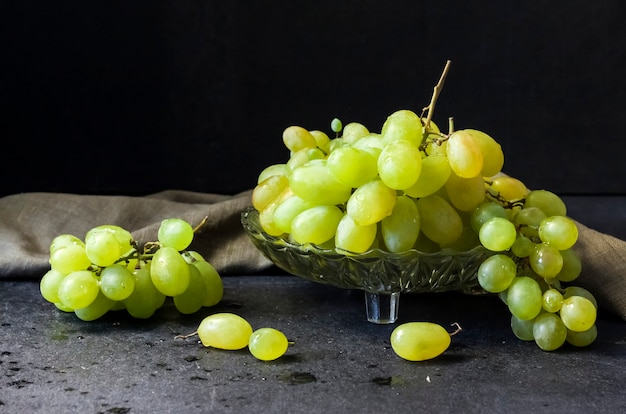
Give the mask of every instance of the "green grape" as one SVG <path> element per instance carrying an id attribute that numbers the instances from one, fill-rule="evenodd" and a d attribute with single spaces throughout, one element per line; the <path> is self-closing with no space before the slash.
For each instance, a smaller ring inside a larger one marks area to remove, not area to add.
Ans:
<path id="1" fill-rule="evenodd" d="M 581 296 L 569 296 L 563 300 L 559 314 L 564 324 L 569 330 L 577 332 L 582 332 L 591 328 L 591 326 L 595 324 L 597 313 L 595 305 L 588 298 Z"/>
<path id="2" fill-rule="evenodd" d="M 298 126 L 288 126 L 283 132 L 282 136 L 284 145 L 291 151 L 294 152 L 300 150 L 304 148 L 315 148 L 317 145 L 315 138 L 308 130 L 302 127 Z"/>
<path id="3" fill-rule="evenodd" d="M 240 316 L 232 313 L 216 313 L 204 318 L 199 325 L 197 332 L 201 342 L 206 347 L 228 350 L 238 350 L 247 347 L 253 331 L 249 322 Z"/>
<path id="4" fill-rule="evenodd" d="M 284 175 L 271 175 L 255 186 L 252 193 L 251 200 L 252 204 L 258 211 L 262 211 L 275 201 L 289 185 L 289 179 Z"/>
<path id="5" fill-rule="evenodd" d="M 181 255 L 186 262 L 190 264 L 192 264 L 197 261 L 206 261 L 206 260 L 198 251 L 192 250 L 187 250 L 182 252 L 181 251 Z"/>
<path id="6" fill-rule="evenodd" d="M 485 222 L 491 218 L 496 217 L 500 217 L 506 219 L 509 217 L 506 209 L 502 205 L 497 203 L 493 201 L 484 201 L 472 210 L 470 217 L 470 224 L 473 230 L 478 234 L 480 229 Z"/>
<path id="7" fill-rule="evenodd" d="M 135 278 L 135 288 L 133 292 L 124 302 L 125 307 L 127 311 L 132 317 L 140 319 L 146 319 L 152 316 L 157 309 L 160 308 L 165 298 L 163 294 L 157 290 L 152 281 L 149 268 L 145 267 L 144 268 L 136 269 L 133 274 Z"/>
<path id="8" fill-rule="evenodd" d="M 593 343 L 597 338 L 597 328 L 596 324 L 595 324 L 585 331 L 577 332 L 570 330 L 567 331 L 566 342 L 574 346 L 579 347 L 584 347 L 589 345 Z"/>
<path id="9" fill-rule="evenodd" d="M 560 253 L 563 259 L 563 265 L 561 271 L 556 275 L 556 279 L 562 282 L 571 282 L 578 278 L 581 273 L 582 269 L 582 265 L 581 258 L 575 250 L 571 249 L 567 249 L 565 250 L 561 250 Z"/>
<path id="10" fill-rule="evenodd" d="M 480 146 L 475 138 L 469 133 L 463 130 L 459 130 L 452 133 L 447 141 L 446 154 L 452 170 L 458 177 L 468 178 L 480 176 L 484 164 L 483 157 Z"/>
<path id="11" fill-rule="evenodd" d="M 336 248 L 353 253 L 362 253 L 370 249 L 377 235 L 377 225 L 376 223 L 365 225 L 357 225 L 354 221 L 348 214 L 344 214 L 337 227 L 334 244 Z"/>
<path id="12" fill-rule="evenodd" d="M 187 289 L 182 293 L 173 297 L 173 303 L 178 311 L 183 314 L 192 314 L 198 311 L 202 306 L 207 291 L 202 274 L 196 266 L 187 263 L 189 270 L 189 283 Z"/>
<path id="13" fill-rule="evenodd" d="M 414 198 L 422 198 L 431 195 L 435 193 L 444 186 L 451 174 L 451 167 L 445 154 L 432 154 L 422 159 L 422 163 L 421 172 L 416 182 L 411 187 L 404 189 L 405 194 Z"/>
<path id="14" fill-rule="evenodd" d="M 328 205 L 322 205 L 310 208 L 297 215 L 293 220 L 291 226 L 291 234 L 295 241 L 300 244 L 310 243 L 319 245 L 331 239 L 335 236 L 338 225 L 344 213 L 336 206 Z"/>
<path id="15" fill-rule="evenodd" d="M 92 264 L 86 254 L 85 247 L 79 244 L 71 244 L 57 248 L 51 253 L 49 260 L 52 269 L 56 270 L 63 274 L 69 274 L 78 271 L 87 269 Z"/>
<path id="16" fill-rule="evenodd" d="M 354 147 L 363 150 L 373 155 L 377 159 L 381 152 L 384 147 L 384 142 L 380 134 L 371 133 L 368 135 L 360 138 L 351 145 Z"/>
<path id="17" fill-rule="evenodd" d="M 162 246 L 168 246 L 180 251 L 186 249 L 192 242 L 194 235 L 194 230 L 190 223 L 180 218 L 168 218 L 163 220 L 162 219 L 158 232 L 158 240 Z"/>
<path id="18" fill-rule="evenodd" d="M 560 291 L 554 288 L 551 288 L 544 291 L 543 296 L 543 301 L 542 305 L 543 309 L 547 312 L 554 313 L 560 310 L 563 303 L 563 296 Z"/>
<path id="19" fill-rule="evenodd" d="M 517 237 L 517 232 L 514 224 L 507 219 L 499 217 L 492 217 L 482 225 L 479 231 L 479 238 L 482 245 L 486 248 L 492 251 L 505 251 L 511 248 Z"/>
<path id="20" fill-rule="evenodd" d="M 86 270 L 82 270 L 68 274 L 60 283 L 58 289 L 58 294 L 59 300 L 65 307 L 73 309 L 80 309 L 85 307 L 92 303 L 97 297 L 100 290 L 97 277 L 92 271 Z"/>
<path id="21" fill-rule="evenodd" d="M 60 234 L 55 237 L 50 244 L 49 251 L 51 255 L 60 248 L 69 246 L 76 245 L 84 247 L 84 242 L 79 238 L 73 235 L 69 234 Z"/>
<path id="22" fill-rule="evenodd" d="M 477 208 L 485 199 L 485 186 L 483 178 L 481 176 L 477 176 L 469 178 L 463 178 L 458 176 L 454 173 L 451 173 L 445 185 L 445 188 L 448 199 L 453 206 L 459 210 L 469 212 Z"/>
<path id="23" fill-rule="evenodd" d="M 545 351 L 552 351 L 561 347 L 565 342 L 567 334 L 567 329 L 558 315 L 553 313 L 542 313 L 536 317 L 533 326 L 533 333 L 534 339 L 539 348 Z"/>
<path id="24" fill-rule="evenodd" d="M 563 265 L 563 258 L 559 250 L 551 245 L 544 243 L 540 243 L 535 245 L 529 256 L 529 262 L 532 270 L 540 276 L 546 278 L 553 278 L 561 272 Z"/>
<path id="25" fill-rule="evenodd" d="M 154 285 L 160 292 L 167 296 L 177 296 L 183 293 L 189 285 L 189 281 L 190 277 L 188 264 L 177 250 L 172 247 L 165 246 L 156 251 L 152 259 L 150 270 L 151 278 Z"/>
<path id="26" fill-rule="evenodd" d="M 496 293 L 506 290 L 510 285 L 516 276 L 517 272 L 517 265 L 511 257 L 503 254 L 496 254 L 489 257 L 480 264 L 477 274 L 478 281 L 481 287 L 487 292 Z"/>
<path id="27" fill-rule="evenodd" d="M 257 180 L 257 184 L 259 184 L 268 178 L 272 176 L 286 176 L 286 164 L 282 163 L 276 163 L 278 164 L 273 164 L 266 167 L 262 170 L 258 176 Z"/>
<path id="28" fill-rule="evenodd" d="M 204 281 L 205 291 L 204 300 L 203 298 L 202 306 L 209 307 L 216 305 L 222 300 L 224 291 L 223 282 L 217 270 L 208 262 L 204 260 L 199 260 L 192 263 L 199 271 Z"/>
<path id="29" fill-rule="evenodd" d="M 535 244 L 532 240 L 522 234 L 518 233 L 517 237 L 515 241 L 511 247 L 511 251 L 516 257 L 523 258 L 528 257 L 534 248 Z"/>
<path id="30" fill-rule="evenodd" d="M 533 329 L 534 319 L 527 320 L 523 320 L 514 315 L 511 315 L 511 328 L 514 335 L 519 339 L 525 341 L 530 341 L 534 340 Z"/>
<path id="31" fill-rule="evenodd" d="M 290 179 L 289 184 L 294 194 L 312 203 L 322 205 L 336 205 L 344 203 L 349 198 L 352 191 L 351 187 L 336 180 L 328 167 L 326 160 L 316 160 L 308 162 L 304 165 L 293 170 Z"/>
<path id="32" fill-rule="evenodd" d="M 297 215 L 306 210 L 315 206 L 314 204 L 295 195 L 293 195 L 286 198 L 276 205 L 276 207 L 273 211 L 273 221 L 276 228 L 285 233 L 291 233 L 291 224 L 293 220 Z"/>
<path id="33" fill-rule="evenodd" d="M 415 201 L 406 195 L 398 196 L 394 207 L 390 215 L 382 219 L 380 227 L 384 244 L 388 251 L 396 253 L 406 251 L 412 248 L 416 241 L 420 232 L 420 218 L 418 209 Z"/>
<path id="34" fill-rule="evenodd" d="M 596 300 L 592 293 L 586 289 L 578 286 L 567 286 L 563 294 L 564 299 L 568 298 L 572 296 L 580 296 L 586 298 L 591 301 L 596 309 L 599 307 Z"/>
<path id="35" fill-rule="evenodd" d="M 123 301 L 131 295 L 135 287 L 135 279 L 129 270 L 124 266 L 116 264 L 104 268 L 100 275 L 100 288 L 104 296 L 114 301 Z"/>
<path id="36" fill-rule="evenodd" d="M 343 146 L 330 153 L 327 159 L 327 165 L 334 178 L 340 183 L 352 188 L 356 188 L 375 178 L 378 172 L 377 169 L 376 158 L 371 152 L 352 146 Z"/>
<path id="37" fill-rule="evenodd" d="M 282 331 L 272 328 L 266 327 L 255 330 L 251 335 L 249 339 L 248 346 L 249 350 L 253 356 L 262 361 L 271 361 L 277 359 L 286 353 L 289 343 L 287 338 Z"/>
<path id="38" fill-rule="evenodd" d="M 532 239 L 539 237 L 538 228 L 541 222 L 548 217 L 541 209 L 534 207 L 527 207 L 525 208 L 516 210 L 513 219 L 514 224 L 519 228 L 522 234 Z"/>
<path id="39" fill-rule="evenodd" d="M 494 191 L 500 195 L 500 197 L 507 201 L 511 202 L 521 200 L 523 200 L 529 191 L 523 182 L 516 178 L 505 175 L 500 175 L 493 178 L 489 187 Z"/>
<path id="40" fill-rule="evenodd" d="M 277 227 L 275 220 L 275 211 L 278 206 L 286 199 L 292 196 L 293 193 L 289 187 L 286 187 L 281 194 L 279 194 L 275 200 L 274 200 L 268 205 L 263 209 L 259 211 L 259 221 L 264 231 L 270 235 L 277 236 L 283 234 L 283 231 Z"/>
<path id="41" fill-rule="evenodd" d="M 51 303 L 55 303 L 60 301 L 58 294 L 59 285 L 66 275 L 54 269 L 50 269 L 45 273 L 40 281 L 40 293 L 44 299 Z"/>
<path id="42" fill-rule="evenodd" d="M 464 131 L 470 134 L 477 142 L 483 155 L 483 167 L 480 176 L 485 177 L 491 177 L 501 172 L 504 162 L 504 154 L 500 144 L 497 141 L 487 134 L 481 131 L 473 129 L 465 129 Z"/>
<path id="43" fill-rule="evenodd" d="M 80 319 L 84 321 L 93 321 L 98 319 L 105 315 L 109 311 L 111 310 L 116 302 L 105 296 L 103 292 L 99 292 L 95 300 L 91 302 L 88 306 L 78 309 L 74 310 L 75 315 Z"/>
<path id="44" fill-rule="evenodd" d="M 121 256 L 124 252 L 118 240 L 113 233 L 106 231 L 98 231 L 90 234 L 85 241 L 85 252 L 92 264 L 103 267 L 109 266 L 115 263 Z"/>
<path id="45" fill-rule="evenodd" d="M 506 302 L 511 313 L 521 320 L 529 320 L 534 318 L 539 314 L 542 309 L 543 299 L 541 287 L 536 280 L 528 276 L 516 276 L 507 289 Z"/>
<path id="46" fill-rule="evenodd" d="M 391 333 L 390 340 L 392 348 L 397 355 L 402 358 L 411 361 L 422 361 L 432 359 L 440 355 L 447 350 L 451 342 L 451 336 L 443 327 L 437 324 L 429 322 L 407 322 L 396 327 Z"/>
<path id="47" fill-rule="evenodd" d="M 331 122 L 331 130 L 336 133 L 337 133 L 341 132 L 342 128 L 342 124 L 341 120 L 337 118 L 333 118 Z"/>
<path id="48" fill-rule="evenodd" d="M 346 206 L 346 211 L 357 225 L 367 225 L 379 222 L 385 217 L 391 214 L 395 205 L 397 197 L 396 191 L 390 188 L 377 178 L 361 186 L 354 191 L 348 200 Z"/>
<path id="49" fill-rule="evenodd" d="M 340 137 L 332 139 L 329 143 L 329 153 L 331 153 L 337 149 L 348 144 L 345 144 L 343 138 Z"/>
<path id="50" fill-rule="evenodd" d="M 391 188 L 397 190 L 403 190 L 411 187 L 416 183 L 421 173 L 422 161 L 422 157 L 418 147 L 408 140 L 395 140 L 386 144 L 379 156 L 377 162 L 378 173 L 381 181 Z"/>
<path id="51" fill-rule="evenodd" d="M 416 146 L 420 146 L 423 137 L 422 124 L 419 116 L 412 111 L 408 110 L 398 110 L 387 117 L 381 129 L 381 135 L 386 144 L 387 143 L 397 140 L 406 140 L 412 143 Z"/>
<path id="52" fill-rule="evenodd" d="M 538 231 L 539 237 L 542 241 L 551 245 L 560 250 L 565 250 L 571 248 L 576 242 L 578 238 L 578 229 L 575 222 L 570 218 L 563 216 L 551 216 L 541 221 Z"/>
<path id="53" fill-rule="evenodd" d="M 532 190 L 526 195 L 525 199 L 524 208 L 532 207 L 536 207 L 543 211 L 548 216 L 567 216 L 567 209 L 565 204 L 559 196 L 547 190 Z"/>
<path id="54" fill-rule="evenodd" d="M 126 253 L 132 248 L 133 238 L 131 233 L 127 230 L 122 227 L 117 225 L 101 225 L 96 227 L 86 234 L 85 242 L 89 237 L 89 233 L 96 231 L 107 231 L 112 233 L 116 238 L 120 244 L 120 248 L 122 253 Z"/>
<path id="55" fill-rule="evenodd" d="M 370 134 L 369 130 L 362 124 L 357 122 L 351 122 L 344 126 L 342 136 L 344 142 L 350 145 L 352 144 L 361 138 Z"/>
<path id="56" fill-rule="evenodd" d="M 68 313 L 73 313 L 74 311 L 74 309 L 65 305 L 60 302 L 56 302 L 55 304 L 54 302 L 55 307 L 59 310 Z"/>
<path id="57" fill-rule="evenodd" d="M 330 145 L 330 138 L 327 134 L 322 131 L 318 130 L 309 130 L 310 134 L 315 138 L 316 144 L 319 149 L 327 155 L 330 151 L 329 147 Z"/>
<path id="58" fill-rule="evenodd" d="M 421 221 L 421 230 L 427 237 L 441 246 L 445 246 L 453 243 L 460 237 L 463 231 L 463 223 L 460 216 L 454 208 L 443 198 L 435 194 L 417 200 L 417 204 Z"/>

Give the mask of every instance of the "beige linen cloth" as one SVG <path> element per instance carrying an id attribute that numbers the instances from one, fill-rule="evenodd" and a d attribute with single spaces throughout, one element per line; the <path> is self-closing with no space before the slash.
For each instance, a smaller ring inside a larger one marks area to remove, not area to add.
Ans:
<path id="1" fill-rule="evenodd" d="M 269 269 L 272 265 L 253 245 L 241 226 L 241 212 L 250 204 L 251 190 L 234 195 L 210 194 L 172 190 L 141 197 L 84 195 L 55 193 L 21 193 L 0 198 L 0 279 L 39 279 L 49 268 L 49 246 L 52 239 L 62 233 L 72 234 L 82 239 L 88 230 L 100 224 L 116 224 L 130 231 L 138 242 L 155 241 L 161 220 L 172 217 L 185 219 L 195 227 L 207 216 L 207 222 L 196 235 L 190 249 L 197 250 L 223 275 L 250 275 Z M 583 273 L 574 283 L 593 293 L 602 308 L 626 320 L 626 242 L 577 223 L 579 227 L 579 240 L 575 247 L 583 260 Z"/>

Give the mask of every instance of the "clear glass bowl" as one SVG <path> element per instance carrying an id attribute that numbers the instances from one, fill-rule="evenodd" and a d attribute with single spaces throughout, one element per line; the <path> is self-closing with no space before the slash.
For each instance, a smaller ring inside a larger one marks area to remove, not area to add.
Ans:
<path id="1" fill-rule="evenodd" d="M 401 253 L 392 253 L 378 249 L 359 254 L 342 254 L 333 249 L 324 249 L 312 244 L 299 245 L 283 238 L 271 236 L 264 232 L 259 222 L 259 212 L 251 206 L 241 214 L 241 222 L 252 243 L 260 250 L 262 254 L 280 268 L 291 274 L 316 282 L 346 289 L 359 289 L 365 292 L 367 318 L 372 323 L 394 323 L 398 315 L 400 293 L 417 293 L 450 291 L 479 292 L 480 288 L 477 279 L 477 271 L 481 262 L 494 253 L 480 246 L 467 251 L 444 250 L 434 253 L 428 253 L 412 250 Z"/>

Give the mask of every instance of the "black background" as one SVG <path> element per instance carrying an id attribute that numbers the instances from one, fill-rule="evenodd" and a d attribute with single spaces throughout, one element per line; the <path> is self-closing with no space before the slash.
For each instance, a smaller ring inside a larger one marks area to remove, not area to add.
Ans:
<path id="1" fill-rule="evenodd" d="M 281 138 L 282 129 L 293 124 L 329 132 L 331 118 L 360 122 L 377 132 L 388 115 L 399 108 L 420 111 L 427 104 L 447 59 L 453 61 L 433 119 L 442 126 L 453 115 L 457 128 L 480 128 L 503 144 L 506 172 L 523 180 L 530 188 L 546 188 L 561 194 L 626 194 L 624 152 L 626 25 L 626 4 L 622 0 L 580 1 L 258 1 L 1 1 L 0 111 L 1 132 L 0 195 L 32 191 L 139 195 L 169 189 L 232 194 L 254 187 L 259 170 L 270 164 L 288 160 Z"/>

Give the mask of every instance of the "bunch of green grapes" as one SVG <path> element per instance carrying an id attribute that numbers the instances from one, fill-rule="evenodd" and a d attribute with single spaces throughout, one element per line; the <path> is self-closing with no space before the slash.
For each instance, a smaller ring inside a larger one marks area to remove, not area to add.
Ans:
<path id="1" fill-rule="evenodd" d="M 348 255 L 363 253 L 375 248 L 397 253 L 413 249 L 426 252 L 436 252 L 445 249 L 468 250 L 480 245 L 494 253 L 480 268 L 478 279 L 484 290 L 498 293 L 506 301 L 515 319 L 513 330 L 517 336 L 522 319 L 528 331 L 532 321 L 533 337 L 542 349 L 557 349 L 565 340 L 577 346 L 587 345 L 595 339 L 595 308 L 591 308 L 587 300 L 594 302 L 590 293 L 574 287 L 564 288 L 560 282 L 572 282 L 580 272 L 580 259 L 572 248 L 578 235 L 575 223 L 567 217 L 562 199 L 547 190 L 529 191 L 522 181 L 502 173 L 504 155 L 500 144 L 485 132 L 474 129 L 455 130 L 451 120 L 449 133 L 443 133 L 429 117 L 419 116 L 411 110 L 399 110 L 389 115 L 379 132 L 373 132 L 361 123 L 353 122 L 344 126 L 337 118 L 332 121 L 331 128 L 336 135 L 333 139 L 320 130 L 309 130 L 300 126 L 286 127 L 282 137 L 289 154 L 288 161 L 269 166 L 261 171 L 252 194 L 252 204 L 259 212 L 260 224 L 266 233 L 303 245 L 312 244 Z M 562 304 L 559 300 L 556 292 L 563 296 Z M 542 300 L 551 304 L 542 308 Z"/>
<path id="2" fill-rule="evenodd" d="M 512 332 L 521 340 L 535 341 L 540 348 L 547 351 L 556 350 L 566 343 L 579 347 L 590 345 L 597 338 L 597 302 L 592 293 L 582 287 L 571 285 L 578 277 L 582 270 L 581 259 L 573 248 L 578 239 L 578 229 L 575 222 L 567 216 L 567 208 L 561 198 L 547 190 L 524 191 L 521 198 L 508 199 L 502 195 L 508 192 L 511 184 L 519 187 L 519 183 L 509 178 L 497 178 L 488 185 L 488 191 L 493 200 L 483 203 L 473 211 L 472 219 L 482 245 L 496 253 L 479 265 L 477 277 L 480 285 L 485 291 L 498 294 L 510 311 Z"/>
<path id="3" fill-rule="evenodd" d="M 78 318 L 87 321 L 99 319 L 111 310 L 125 310 L 133 317 L 141 319 L 149 318 L 164 304 L 167 297 L 171 297 L 177 310 L 185 314 L 191 314 L 205 307 L 213 306 L 221 301 L 223 294 L 222 280 L 215 268 L 196 251 L 188 250 L 194 236 L 194 229 L 187 221 L 176 218 L 169 218 L 162 221 L 158 231 L 158 241 L 146 243 L 141 251 L 128 230 L 116 225 L 100 225 L 89 230 L 83 239 L 71 234 L 60 234 L 53 239 L 50 245 L 50 270 L 44 274 L 40 282 L 40 291 L 43 297 L 62 311 L 74 312 Z"/>

